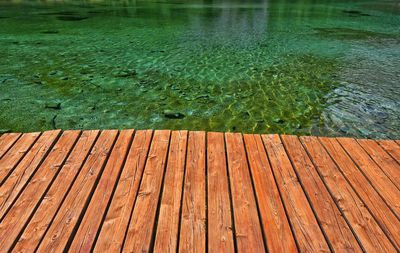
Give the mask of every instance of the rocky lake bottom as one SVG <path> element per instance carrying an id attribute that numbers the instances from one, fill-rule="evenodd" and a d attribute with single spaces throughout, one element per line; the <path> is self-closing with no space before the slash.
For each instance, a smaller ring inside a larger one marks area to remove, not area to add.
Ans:
<path id="1" fill-rule="evenodd" d="M 101 2 L 69 1 L 61 3 L 49 1 L 17 2 L 0 0 L 0 132 L 15 131 L 40 131 L 57 128 L 76 129 L 134 128 L 139 129 L 179 129 L 257 133 L 276 133 L 400 139 L 400 5 L 394 1 L 321 1 L 315 4 L 304 1 L 197 1 L 133 2 L 105 1 Z"/>

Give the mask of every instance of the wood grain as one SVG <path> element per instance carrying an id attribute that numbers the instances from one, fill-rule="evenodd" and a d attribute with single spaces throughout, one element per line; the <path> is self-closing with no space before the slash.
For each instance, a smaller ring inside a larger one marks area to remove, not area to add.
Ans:
<path id="1" fill-rule="evenodd" d="M 132 214 L 130 223 L 127 232 L 123 252 L 149 252 L 156 220 L 156 215 L 162 184 L 165 169 L 170 137 L 170 130 L 158 130 L 160 131 L 155 131 L 153 140 L 151 145 L 139 191 Z"/>
<path id="2" fill-rule="evenodd" d="M 348 252 L 363 252 L 352 232 L 332 198 L 315 168 L 299 140 L 296 136 L 282 135 L 282 141 L 285 146 L 287 153 L 293 164 L 303 188 L 307 194 L 308 198 L 312 205 L 320 224 L 326 235 L 334 251 L 340 251 L 344 249 Z"/>
<path id="3" fill-rule="evenodd" d="M 349 182 L 355 191 L 360 197 L 373 215 L 376 220 L 390 240 L 396 244 L 399 249 L 400 244 L 400 225 L 399 220 L 381 197 L 371 185 L 364 175 L 359 171 L 357 167 L 343 149 L 336 139 L 321 137 L 319 139 L 337 165 L 341 172 Z"/>
<path id="4" fill-rule="evenodd" d="M 11 248 L 18 238 L 19 234 L 29 220 L 30 216 L 34 213 L 35 209 L 42 199 L 42 198 L 53 179 L 58 173 L 66 158 L 80 134 L 80 131 L 65 131 L 62 135 L 38 170 L 36 172 L 26 187 L 18 198 L 18 200 L 10 209 L 1 221 L 0 224 L 0 245 L 2 246 L 2 250 L 7 251 L 11 249 Z"/>
<path id="5" fill-rule="evenodd" d="M 97 130 L 83 132 L 73 150 L 43 199 L 15 246 L 13 251 L 18 252 L 34 252 L 49 225 L 56 214 L 74 180 L 79 172 L 95 141 L 99 133 L 100 132 Z"/>
<path id="6" fill-rule="evenodd" d="M 399 218 L 400 216 L 400 190 L 396 186 L 381 169 L 371 158 L 365 151 L 357 142 L 357 141 L 351 138 L 337 138 L 338 141 L 346 151 L 360 170 L 365 176 L 369 181 L 374 188 L 390 206 Z"/>
<path id="7" fill-rule="evenodd" d="M 315 252 L 329 252 L 330 250 L 312 209 L 301 186 L 294 170 L 286 153 L 282 143 L 278 135 L 262 135 L 263 140 L 270 160 L 272 169 L 289 217 L 289 220 L 292 226 L 300 251 Z"/>
<path id="8" fill-rule="evenodd" d="M 306 137 L 182 131 L 118 130 L 65 131 L 55 130 L 41 133 L 11 134 L 0 135 L 0 252 L 221 252 L 400 252 L 400 219 L 398 211 L 400 199 L 400 163 L 399 159 L 400 146 L 398 140 L 365 140 L 346 138 Z"/>
<path id="9" fill-rule="evenodd" d="M 116 137 L 119 132 L 115 130 L 106 130 L 100 134 L 99 138 L 82 168 L 64 201 L 49 227 L 40 244 L 36 252 L 62 252 L 67 245 L 74 230 L 77 225 L 91 195 L 95 186 L 97 180 L 101 174 L 105 163 L 114 143 Z"/>
<path id="10" fill-rule="evenodd" d="M 206 169 L 206 145 L 205 132 L 197 132 L 189 132 L 186 168 L 186 175 L 185 175 L 181 222 L 179 245 L 179 252 L 206 252 Z"/>
<path id="11" fill-rule="evenodd" d="M 383 171 L 387 176 L 396 186 L 400 190 L 400 164 L 398 163 L 374 140 L 361 139 L 357 141 L 369 155 Z"/>
<path id="12" fill-rule="evenodd" d="M 107 207 L 116 183 L 120 174 L 120 172 L 125 161 L 133 135 L 134 130 L 122 130 L 112 151 L 93 195 L 86 211 L 75 235 L 71 245 L 68 250 L 71 252 L 89 252 L 93 248 L 95 239 Z"/>
<path id="13" fill-rule="evenodd" d="M 208 177 L 207 188 L 209 193 L 208 196 L 208 227 L 213 229 L 208 229 L 208 252 L 234 252 L 235 248 L 233 234 L 232 214 L 230 197 L 229 182 L 227 170 L 226 155 L 224 139 L 224 133 L 207 133 L 207 173 Z"/>
<path id="14" fill-rule="evenodd" d="M 350 225 L 364 249 L 368 252 L 392 252 L 395 250 L 385 235 L 380 227 L 363 202 L 343 175 L 338 167 L 316 137 L 300 137 L 301 141 L 306 149 L 316 167 L 317 170 L 320 174 L 338 206 Z"/>
<path id="15" fill-rule="evenodd" d="M 153 130 L 138 130 L 136 133 L 125 164 L 117 185 L 113 198 L 102 226 L 93 252 L 121 252 L 123 243 L 135 201 L 142 176 L 153 133 Z"/>
<path id="16" fill-rule="evenodd" d="M 180 220 L 180 215 L 182 195 L 182 188 L 184 177 L 186 157 L 188 133 L 187 131 L 173 131 L 172 133 L 170 146 L 169 150 L 167 167 L 166 169 L 162 196 L 155 240 L 154 252 L 177 252 L 177 243 Z"/>
<path id="17" fill-rule="evenodd" d="M 8 178 L 0 188 L 0 217 L 3 218 L 9 208 L 16 199 L 20 192 L 25 186 L 32 175 L 33 175 L 40 164 L 45 158 L 47 154 L 61 132 L 57 130 L 55 131 L 48 131 L 43 133 L 35 143 L 27 154 L 12 172 Z"/>
<path id="18" fill-rule="evenodd" d="M 0 136 L 0 160 L 7 152 L 21 136 L 21 133 L 7 133 Z"/>
<path id="19" fill-rule="evenodd" d="M 399 164 L 400 162 L 400 144 L 397 144 L 399 143 L 392 140 L 377 140 L 378 144 L 382 146 L 388 154 L 389 153 Z"/>
<path id="20" fill-rule="evenodd" d="M 41 134 L 37 132 L 35 133 L 27 133 L 22 135 L 19 139 L 12 147 L 2 158 L 0 161 L 0 187 L 15 167 L 26 154 L 37 139 Z"/>
<path id="21" fill-rule="evenodd" d="M 243 140 L 241 134 L 225 133 L 228 163 L 228 167 L 230 179 L 230 185 L 232 193 L 232 198 L 235 228 L 235 236 L 238 252 L 265 252 L 265 248 L 257 210 L 257 206 L 252 185 L 251 178 L 248 165 Z"/>
<path id="22" fill-rule="evenodd" d="M 257 199 L 261 217 L 262 224 L 266 238 L 267 247 L 269 252 L 297 252 L 297 247 L 286 214 L 272 171 L 262 140 L 260 135 L 256 135 L 244 134 L 244 140 L 248 156 L 249 164 L 254 184 Z"/>

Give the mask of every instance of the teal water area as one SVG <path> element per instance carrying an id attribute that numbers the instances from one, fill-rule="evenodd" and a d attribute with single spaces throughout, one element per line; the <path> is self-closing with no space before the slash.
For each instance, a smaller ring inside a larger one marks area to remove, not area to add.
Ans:
<path id="1" fill-rule="evenodd" d="M 129 128 L 142 129 L 179 129 L 260 133 L 275 133 L 384 138 L 400 138 L 400 3 L 396 1 L 313 1 L 309 0 L 235 1 L 192 0 L 186 1 L 0 1 L 0 131 L 36 131 L 56 128 L 69 129 Z"/>

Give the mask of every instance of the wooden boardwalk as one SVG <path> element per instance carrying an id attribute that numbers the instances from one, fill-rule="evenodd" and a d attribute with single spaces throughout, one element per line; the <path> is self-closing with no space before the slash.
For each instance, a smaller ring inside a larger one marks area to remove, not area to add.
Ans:
<path id="1" fill-rule="evenodd" d="M 334 252 L 400 252 L 400 142 L 387 140 L 378 141 L 347 138 L 327 138 L 204 132 L 139 130 L 67 131 L 54 130 L 41 133 L 11 133 L 0 136 L 0 252 L 149 252 Z"/>

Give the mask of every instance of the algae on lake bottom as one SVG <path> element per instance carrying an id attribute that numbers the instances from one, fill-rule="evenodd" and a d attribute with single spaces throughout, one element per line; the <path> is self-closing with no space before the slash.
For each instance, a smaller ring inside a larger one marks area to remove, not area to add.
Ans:
<path id="1" fill-rule="evenodd" d="M 181 2 L 120 1 L 18 1 L 0 0 L 0 48 L 0 131 L 34 131 L 52 129 L 159 128 L 199 130 L 328 135 L 347 135 L 359 137 L 400 138 L 400 68 L 400 47 L 399 43 L 400 21 L 398 13 L 388 11 L 389 5 L 376 1 L 359 0 L 353 1 L 320 1 L 316 3 L 303 0 L 291 1 L 274 0 L 270 1 L 254 0 L 245 2 L 236 0 L 208 1 L 193 0 Z"/>

